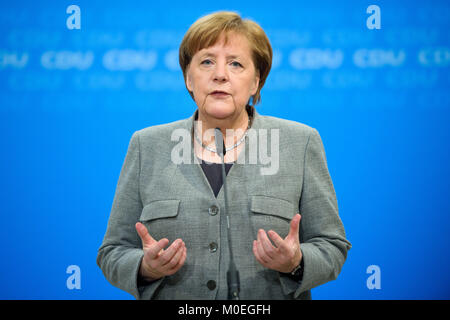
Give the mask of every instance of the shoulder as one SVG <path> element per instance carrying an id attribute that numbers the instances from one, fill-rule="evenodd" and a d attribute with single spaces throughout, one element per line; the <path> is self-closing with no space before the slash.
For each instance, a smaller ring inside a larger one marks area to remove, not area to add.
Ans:
<path id="1" fill-rule="evenodd" d="M 129 150 L 133 151 L 138 150 L 142 157 L 146 157 L 150 156 L 153 157 L 160 156 L 167 157 L 171 152 L 174 146 L 180 141 L 180 137 L 184 137 L 182 141 L 187 141 L 189 134 L 188 126 L 189 118 L 147 127 L 134 131 L 131 137 L 129 145 Z"/>
<path id="2" fill-rule="evenodd" d="M 171 141 L 171 138 L 178 128 L 179 129 L 186 130 L 186 133 L 188 133 L 188 123 L 189 119 L 183 119 L 168 123 L 150 126 L 139 130 L 134 132 L 133 135 L 134 138 L 138 138 L 140 144 L 152 143 L 153 144 L 158 143 L 165 144 L 169 141 Z"/>
<path id="3" fill-rule="evenodd" d="M 181 119 L 183 120 L 172 121 L 174 122 L 167 123 L 151 126 L 141 129 L 135 132 L 142 138 L 149 137 L 156 137 L 163 136 L 169 134 L 169 137 L 172 131 L 177 129 L 180 128 L 185 128 L 188 120 L 186 119 Z"/>
<path id="4" fill-rule="evenodd" d="M 260 115 L 261 123 L 261 128 L 272 129 L 279 129 L 281 134 L 290 138 L 293 137 L 303 140 L 308 140 L 311 135 L 318 135 L 318 131 L 313 127 L 303 123 L 295 121 L 272 116 Z"/>

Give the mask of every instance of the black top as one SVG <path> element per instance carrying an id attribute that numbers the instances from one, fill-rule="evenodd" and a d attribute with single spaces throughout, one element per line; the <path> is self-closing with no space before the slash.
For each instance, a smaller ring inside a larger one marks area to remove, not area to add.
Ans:
<path id="1" fill-rule="evenodd" d="M 206 162 L 205 160 L 201 160 L 201 166 L 213 191 L 216 198 L 221 188 L 223 183 L 221 171 L 222 169 L 222 164 L 220 163 L 216 163 Z M 225 169 L 226 175 L 227 175 L 232 166 L 234 162 L 229 162 L 231 163 L 225 163 Z"/>

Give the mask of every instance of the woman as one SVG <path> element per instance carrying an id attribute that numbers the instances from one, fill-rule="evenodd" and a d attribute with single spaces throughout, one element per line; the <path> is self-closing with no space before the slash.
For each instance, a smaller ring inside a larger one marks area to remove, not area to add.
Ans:
<path id="1" fill-rule="evenodd" d="M 338 277 L 351 245 L 347 240 L 339 215 L 335 193 L 327 167 L 324 149 L 318 131 L 301 123 L 260 115 L 254 108 L 271 67 L 272 49 L 266 35 L 259 25 L 232 12 L 217 12 L 201 18 L 189 28 L 180 46 L 179 57 L 186 86 L 198 109 L 190 118 L 137 131 L 133 134 L 121 172 L 106 233 L 98 254 L 97 262 L 107 279 L 114 285 L 132 294 L 138 299 L 226 299 L 228 294 L 226 274 L 230 260 L 221 173 L 221 159 L 215 147 L 214 128 L 220 128 L 224 138 L 231 236 L 234 259 L 240 274 L 240 299 L 311 299 L 310 289 Z M 179 145 L 172 137 L 181 130 L 188 132 L 188 148 L 183 149 L 184 162 L 174 161 Z M 272 159 L 273 170 L 267 170 L 269 148 Z"/>

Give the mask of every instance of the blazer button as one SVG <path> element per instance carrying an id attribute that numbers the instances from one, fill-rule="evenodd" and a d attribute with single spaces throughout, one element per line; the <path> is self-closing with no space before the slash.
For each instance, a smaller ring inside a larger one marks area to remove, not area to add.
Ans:
<path id="1" fill-rule="evenodd" d="M 217 206 L 213 205 L 207 210 L 209 210 L 209 214 L 212 216 L 216 215 L 219 211 L 219 208 Z"/>
<path id="2" fill-rule="evenodd" d="M 216 252 L 218 247 L 217 243 L 213 242 L 209 244 L 209 249 L 211 253 Z"/>
<path id="3" fill-rule="evenodd" d="M 207 285 L 208 289 L 212 291 L 213 290 L 216 288 L 216 282 L 213 280 L 209 280 L 207 283 Z"/>

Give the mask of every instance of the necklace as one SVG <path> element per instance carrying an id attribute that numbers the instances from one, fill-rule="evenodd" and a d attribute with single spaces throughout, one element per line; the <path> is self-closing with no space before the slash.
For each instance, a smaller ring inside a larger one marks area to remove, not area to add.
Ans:
<path id="1" fill-rule="evenodd" d="M 226 151 L 227 152 L 235 148 L 241 144 L 244 140 L 248 133 L 248 131 L 250 127 L 250 118 L 249 116 L 248 124 L 247 128 L 245 132 L 239 141 L 232 146 L 225 149 Z M 196 133 L 196 130 L 194 130 L 194 136 L 197 142 L 205 149 L 212 152 L 217 153 L 217 150 L 213 149 L 210 147 L 204 144 L 203 143 L 198 137 Z"/>

